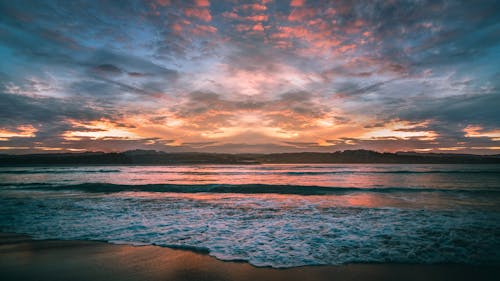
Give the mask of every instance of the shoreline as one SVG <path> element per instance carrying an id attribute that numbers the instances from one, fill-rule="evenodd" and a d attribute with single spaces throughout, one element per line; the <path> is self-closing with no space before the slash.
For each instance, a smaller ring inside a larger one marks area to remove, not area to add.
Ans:
<path id="1" fill-rule="evenodd" d="M 500 266 L 479 266 L 452 264 L 434 264 L 430 265 L 414 264 L 358 264 L 305 266 L 289 268 L 256 267 L 244 261 L 222 261 L 207 254 L 183 249 L 176 249 L 157 246 L 140 246 L 113 244 L 101 241 L 46 240 L 33 240 L 30 236 L 12 233 L 0 233 L 0 275 L 3 280 L 89 280 L 97 281 L 106 280 L 268 280 L 355 280 L 495 280 L 500 274 Z"/>

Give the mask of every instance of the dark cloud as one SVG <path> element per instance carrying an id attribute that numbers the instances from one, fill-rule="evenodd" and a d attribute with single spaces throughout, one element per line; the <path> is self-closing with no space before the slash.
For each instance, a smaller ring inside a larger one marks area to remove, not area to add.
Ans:
<path id="1" fill-rule="evenodd" d="M 114 65 L 110 64 L 101 64 L 97 66 L 93 69 L 98 73 L 101 73 L 106 75 L 108 74 L 115 75 L 119 75 L 123 73 L 123 72 L 121 69 Z"/>
<path id="2" fill-rule="evenodd" d="M 10 123 L 17 124 L 48 124 L 59 121 L 63 119 L 93 120 L 103 118 L 111 118 L 118 117 L 117 112 L 112 111 L 108 112 L 99 111 L 99 109 L 85 104 L 80 103 L 75 100 L 64 100 L 47 97 L 32 97 L 10 94 L 0 93 L 0 104 L 2 109 L 0 112 L 0 118 L 2 125 Z"/>
<path id="3" fill-rule="evenodd" d="M 464 127 L 468 124 L 480 124 L 488 128 L 493 128 L 498 127 L 499 122 L 498 105 L 500 102 L 500 92 L 489 94 L 480 94 L 461 96 L 451 97 L 424 102 L 424 104 L 414 104 L 412 110 L 405 112 L 399 112 L 398 115 L 406 119 L 421 120 L 426 118 L 438 120 L 442 122 L 443 126 L 453 126 Z"/>

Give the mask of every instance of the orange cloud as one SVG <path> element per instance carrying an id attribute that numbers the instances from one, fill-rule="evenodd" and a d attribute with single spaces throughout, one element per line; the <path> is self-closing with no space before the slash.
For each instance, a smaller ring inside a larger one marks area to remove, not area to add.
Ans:
<path id="1" fill-rule="evenodd" d="M 465 136 L 468 137 L 473 138 L 484 137 L 489 138 L 494 141 L 500 141 L 500 130 L 498 129 L 486 131 L 483 127 L 476 125 L 469 125 L 462 131 L 466 133 Z"/>
<path id="2" fill-rule="evenodd" d="M 319 26 L 320 29 L 324 29 L 327 28 L 325 21 L 323 19 L 317 18 L 318 19 L 313 19 L 308 21 L 308 25 L 315 26 Z"/>
<path id="3" fill-rule="evenodd" d="M 263 24 L 259 22 L 254 25 L 250 24 L 251 25 L 245 24 L 239 24 L 235 26 L 235 29 L 239 32 L 251 31 L 260 32 L 264 31 L 264 26 L 262 25 Z"/>
<path id="4" fill-rule="evenodd" d="M 127 139 L 131 140 L 136 139 L 141 139 L 141 137 L 137 135 L 130 131 L 130 128 L 118 125 L 108 120 L 103 119 L 84 123 L 76 120 L 68 120 L 70 124 L 71 124 L 78 129 L 66 131 L 62 136 L 65 140 L 80 140 L 88 138 L 93 140 L 102 139 Z"/>
<path id="5" fill-rule="evenodd" d="M 304 5 L 306 1 L 304 0 L 292 0 L 290 4 L 290 6 L 295 7 L 299 7 Z"/>
<path id="6" fill-rule="evenodd" d="M 235 29 L 239 32 L 249 31 L 252 27 L 253 26 L 250 26 L 242 24 L 239 24 L 235 26 Z"/>
<path id="7" fill-rule="evenodd" d="M 472 149 L 476 150 L 480 150 L 484 149 L 485 150 L 500 150 L 500 146 L 485 146 L 483 147 L 469 147 Z"/>
<path id="8" fill-rule="evenodd" d="M 210 6 L 210 4 L 209 0 L 195 0 L 196 7 L 197 6 L 202 7 L 206 7 Z"/>
<path id="9" fill-rule="evenodd" d="M 198 35 L 206 33 L 213 33 L 217 32 L 217 28 L 214 27 L 209 25 L 197 25 L 192 29 L 192 33 Z"/>
<path id="10" fill-rule="evenodd" d="M 256 11 L 263 11 L 267 10 L 267 7 L 264 5 L 256 3 L 252 4 L 245 4 L 241 6 L 241 9 L 248 9 Z"/>
<path id="11" fill-rule="evenodd" d="M 351 35 L 358 34 L 362 34 L 364 33 L 362 29 L 366 26 L 366 22 L 360 19 L 357 20 L 353 22 L 348 25 L 343 29 L 344 33 Z"/>
<path id="12" fill-rule="evenodd" d="M 186 8 L 185 10 L 184 8 L 184 13 L 186 16 L 196 18 L 203 21 L 208 22 L 212 20 L 212 17 L 209 10 L 208 9 L 200 8 Z"/>
<path id="13" fill-rule="evenodd" d="M 266 21 L 268 20 L 268 16 L 266 15 L 251 15 L 253 16 L 249 16 L 245 17 L 246 20 L 253 21 Z"/>
<path id="14" fill-rule="evenodd" d="M 329 8 L 327 9 L 322 13 L 326 16 L 332 16 L 336 14 L 338 12 L 333 8 Z"/>
<path id="15" fill-rule="evenodd" d="M 437 150 L 442 151 L 457 151 L 462 150 L 467 148 L 468 147 L 460 146 L 458 147 L 443 147 L 437 148 Z M 433 149 L 429 149 L 427 150 L 431 150 Z"/>
<path id="16" fill-rule="evenodd" d="M 253 32 L 254 31 L 264 31 L 264 28 L 262 24 L 260 23 L 257 24 L 252 27 Z"/>
<path id="17" fill-rule="evenodd" d="M 382 127 L 373 128 L 359 137 L 361 139 L 400 139 L 407 140 L 413 138 L 420 140 L 435 140 L 438 135 L 437 133 L 431 130 L 425 130 L 425 128 L 428 124 L 428 122 L 413 123 L 406 121 L 401 121 L 397 120 L 386 124 Z"/>
<path id="18" fill-rule="evenodd" d="M 354 44 L 350 44 L 348 45 L 344 45 L 338 48 L 337 50 L 342 53 L 344 53 L 350 50 L 352 50 L 356 48 L 356 45 Z"/>
<path id="19" fill-rule="evenodd" d="M 288 17 L 288 20 L 291 21 L 301 21 L 312 18 L 313 17 L 316 15 L 316 11 L 314 9 L 310 8 L 297 8 L 292 11 Z"/>
<path id="20" fill-rule="evenodd" d="M 171 4 L 171 0 L 158 0 L 155 2 L 161 6 L 167 6 Z"/>
<path id="21" fill-rule="evenodd" d="M 31 125 L 21 125 L 23 126 L 19 126 L 13 131 L 2 129 L 0 129 L 0 141 L 6 141 L 10 139 L 11 138 L 28 138 L 35 137 L 38 130 Z"/>
<path id="22" fill-rule="evenodd" d="M 274 46 L 279 49 L 288 49 L 293 47 L 293 43 L 289 41 L 283 40 L 278 40 L 274 42 Z"/>
<path id="23" fill-rule="evenodd" d="M 259 15 L 252 15 L 244 17 L 243 16 L 239 16 L 237 13 L 233 12 L 226 12 L 222 13 L 222 16 L 229 19 L 238 20 L 254 21 L 255 22 L 267 21 L 268 20 L 268 16 L 263 14 Z"/>
<path id="24" fill-rule="evenodd" d="M 311 37 L 311 33 L 307 28 L 299 26 L 294 27 L 288 26 L 278 27 L 278 32 L 273 34 L 272 37 L 275 38 L 279 38 L 283 39 L 290 38 L 307 38 Z"/>
<path id="25" fill-rule="evenodd" d="M 237 15 L 235 12 L 225 12 L 221 14 L 223 17 L 231 19 L 239 19 L 238 13 Z"/>
<path id="26" fill-rule="evenodd" d="M 181 33 L 183 29 L 182 25 L 177 23 L 176 23 L 172 25 L 172 30 L 177 34 Z"/>
<path id="27" fill-rule="evenodd" d="M 190 29 L 188 28 L 194 24 L 188 20 L 184 19 L 181 19 L 173 23 L 171 27 L 174 32 L 174 33 L 179 34 L 187 29 Z"/>
<path id="28" fill-rule="evenodd" d="M 305 41 L 309 44 L 308 48 L 303 49 L 298 51 L 298 53 L 306 55 L 311 55 L 316 53 L 320 53 L 326 51 L 330 51 L 330 49 L 339 45 L 343 42 L 331 35 L 329 29 L 323 27 L 321 21 L 316 24 L 321 27 L 314 31 L 302 26 L 283 26 L 278 28 L 277 32 L 270 35 L 271 39 L 276 40 L 277 47 L 282 47 L 287 45 L 294 46 L 290 43 L 286 44 L 285 41 L 294 38 Z M 344 47 L 343 51 L 346 51 L 356 46 Z"/>

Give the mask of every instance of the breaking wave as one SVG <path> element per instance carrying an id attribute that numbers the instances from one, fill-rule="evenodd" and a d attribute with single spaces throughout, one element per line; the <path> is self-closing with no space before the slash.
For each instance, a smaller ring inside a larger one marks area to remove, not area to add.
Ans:
<path id="1" fill-rule="evenodd" d="M 97 193 L 134 192 L 154 192 L 177 193 L 228 193 L 251 194 L 285 194 L 308 195 L 321 195 L 357 193 L 361 192 L 366 193 L 406 193 L 429 192 L 458 193 L 487 194 L 500 194 L 500 189 L 468 189 L 446 188 L 429 188 L 407 187 L 367 187 L 365 188 L 312 186 L 294 185 L 243 184 L 157 184 L 131 185 L 104 183 L 86 183 L 69 185 L 65 184 L 31 183 L 0 183 L 0 188 L 13 189 L 11 188 L 46 190 L 74 190 Z"/>
<path id="2" fill-rule="evenodd" d="M 99 169 L 95 170 L 75 169 L 35 169 L 37 170 L 31 169 L 27 169 L 25 170 L 0 170 L 0 174 L 64 174 L 81 173 L 85 174 L 86 173 L 117 173 L 121 172 L 121 170 L 115 169 Z"/>

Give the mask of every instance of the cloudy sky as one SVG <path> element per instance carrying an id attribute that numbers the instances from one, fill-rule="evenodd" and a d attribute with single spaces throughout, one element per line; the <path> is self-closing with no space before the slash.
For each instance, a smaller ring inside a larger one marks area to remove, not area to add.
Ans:
<path id="1" fill-rule="evenodd" d="M 131 149 L 153 149 L 167 151 L 254 152 L 331 151 L 362 148 L 383 151 L 419 151 L 490 154 L 500 154 L 500 3 L 496 1 L 415 0 L 411 1 L 356 1 L 272 0 L 250 1 L 223 0 L 49 1 L 17 1 L 0 1 L 0 153 L 87 151 L 119 151 Z"/>

